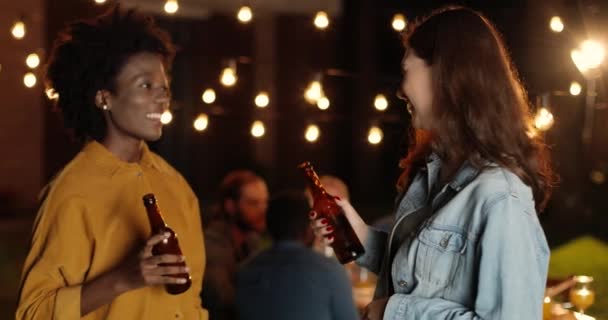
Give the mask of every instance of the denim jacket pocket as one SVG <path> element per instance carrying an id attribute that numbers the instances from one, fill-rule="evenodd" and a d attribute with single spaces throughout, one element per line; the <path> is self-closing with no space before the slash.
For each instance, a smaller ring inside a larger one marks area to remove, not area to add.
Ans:
<path id="1" fill-rule="evenodd" d="M 453 227 L 430 225 L 421 230 L 417 236 L 418 244 L 418 251 L 416 257 L 415 273 L 419 280 L 425 283 L 437 286 L 443 287 L 452 282 L 456 269 L 463 258 L 467 245 L 467 239 L 464 233 Z"/>

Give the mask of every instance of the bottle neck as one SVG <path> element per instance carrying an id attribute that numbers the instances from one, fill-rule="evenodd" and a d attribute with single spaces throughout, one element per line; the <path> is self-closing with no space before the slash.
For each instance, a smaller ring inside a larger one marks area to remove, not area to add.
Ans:
<path id="1" fill-rule="evenodd" d="M 152 204 L 146 204 L 146 208 L 151 227 L 152 233 L 156 234 L 166 227 L 166 224 L 160 212 L 160 210 L 156 203 Z"/>
<path id="2" fill-rule="evenodd" d="M 314 198 L 318 197 L 319 196 L 326 196 L 327 194 L 326 190 L 325 190 L 320 181 L 315 171 L 311 168 L 307 168 L 304 170 L 306 175 L 308 184 L 311 192 Z"/>

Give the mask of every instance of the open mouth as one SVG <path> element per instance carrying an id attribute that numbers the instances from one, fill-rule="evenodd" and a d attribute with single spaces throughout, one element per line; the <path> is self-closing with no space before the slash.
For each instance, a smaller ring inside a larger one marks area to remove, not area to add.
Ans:
<path id="1" fill-rule="evenodd" d="M 160 121 L 162 116 L 162 113 L 147 113 L 145 118 L 156 121 Z"/>

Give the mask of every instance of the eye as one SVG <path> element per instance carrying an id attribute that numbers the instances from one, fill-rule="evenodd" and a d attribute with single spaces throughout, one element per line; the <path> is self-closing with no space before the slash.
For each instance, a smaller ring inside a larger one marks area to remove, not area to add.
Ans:
<path id="1" fill-rule="evenodd" d="M 146 89 L 150 89 L 152 87 L 151 83 L 147 82 L 143 83 L 139 86 L 142 88 Z"/>

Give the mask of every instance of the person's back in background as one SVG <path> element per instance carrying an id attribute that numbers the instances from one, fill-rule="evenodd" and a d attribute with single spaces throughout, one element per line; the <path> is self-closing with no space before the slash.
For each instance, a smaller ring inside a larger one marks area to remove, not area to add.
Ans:
<path id="1" fill-rule="evenodd" d="M 336 261 L 323 256 L 310 248 L 313 238 L 308 219 L 310 208 L 305 196 L 300 192 L 287 192 L 276 196 L 270 203 L 267 215 L 267 229 L 273 239 L 273 246 L 242 266 L 237 273 L 237 285 L 236 302 L 238 318 L 242 320 L 255 320 L 259 319 L 270 320 L 350 320 L 359 318 L 352 297 L 351 285 L 343 267 Z"/>

